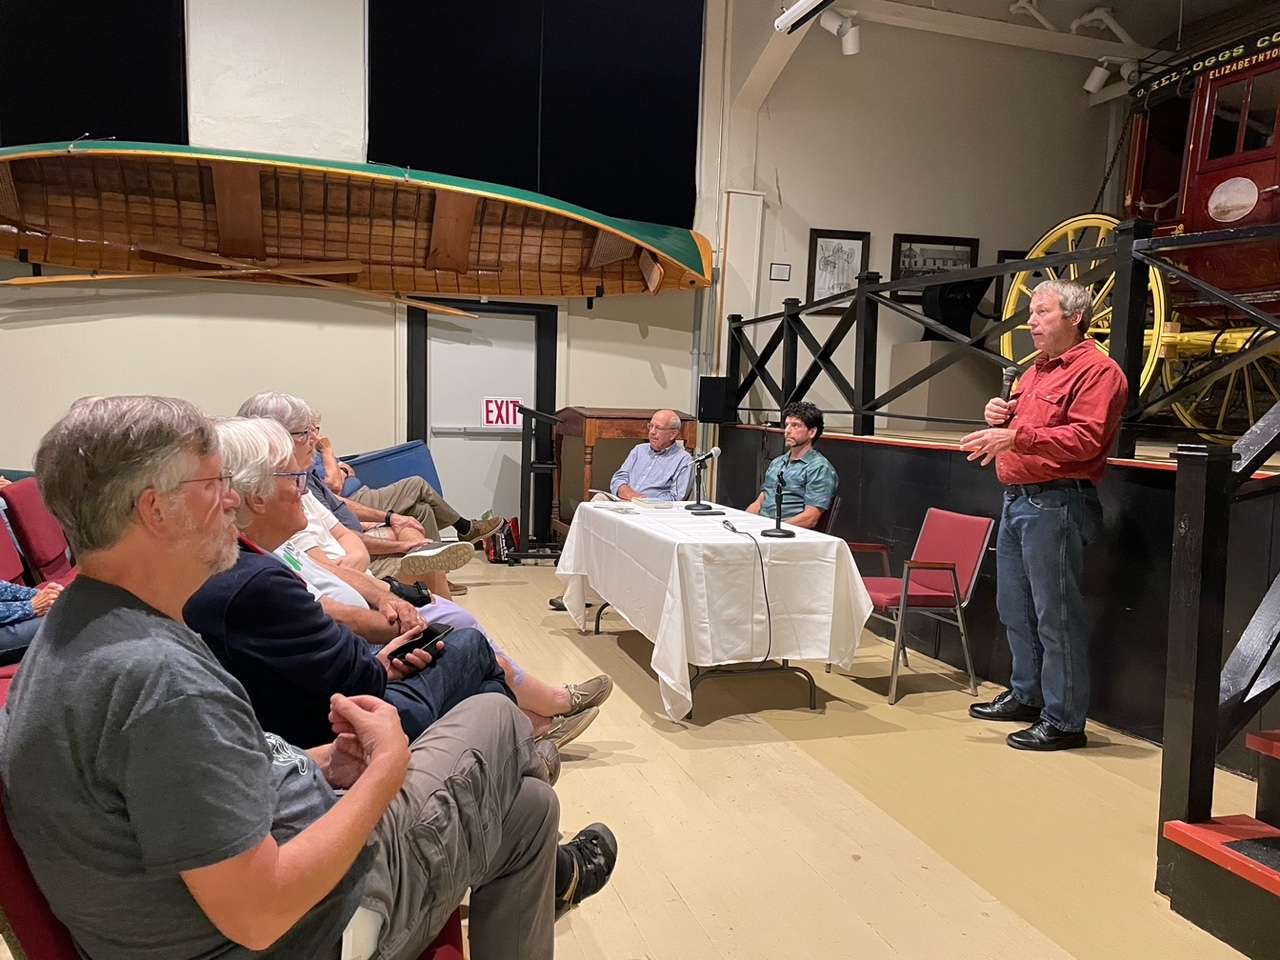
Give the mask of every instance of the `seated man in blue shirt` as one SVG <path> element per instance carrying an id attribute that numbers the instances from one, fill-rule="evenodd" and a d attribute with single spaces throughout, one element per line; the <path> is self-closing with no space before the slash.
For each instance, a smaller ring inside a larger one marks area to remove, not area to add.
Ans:
<path id="1" fill-rule="evenodd" d="M 675 501 L 684 499 L 688 492 L 692 473 L 692 455 L 675 442 L 682 426 L 679 417 L 673 410 L 659 410 L 651 417 L 648 427 L 648 441 L 633 448 L 620 468 L 611 479 L 610 492 L 621 500 L 646 499 Z"/>
<path id="2" fill-rule="evenodd" d="M 792 525 L 813 530 L 830 507 L 838 490 L 839 478 L 833 466 L 813 445 L 823 432 L 823 413 L 811 402 L 794 402 L 783 410 L 785 452 L 772 461 L 766 471 L 760 496 L 745 510 L 772 518 L 775 514 L 775 493 L 780 470 L 783 478 L 782 519 Z"/>
<path id="3" fill-rule="evenodd" d="M 684 499 L 688 494 L 692 473 L 692 455 L 682 446 L 675 445 L 680 432 L 681 420 L 673 410 L 659 410 L 653 414 L 648 425 L 648 441 L 633 448 L 622 465 L 611 479 L 610 492 L 620 500 L 642 499 L 676 501 Z M 554 597 L 548 602 L 552 610 L 565 611 L 562 598 Z M 596 499 L 605 499 L 602 493 Z"/>

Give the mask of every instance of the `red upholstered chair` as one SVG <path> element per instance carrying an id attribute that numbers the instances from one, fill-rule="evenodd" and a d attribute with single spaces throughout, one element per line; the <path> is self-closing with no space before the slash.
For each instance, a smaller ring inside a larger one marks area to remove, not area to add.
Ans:
<path id="1" fill-rule="evenodd" d="M 4 525 L 0 521 L 0 579 L 22 584 L 25 571 L 22 557 Z"/>
<path id="2" fill-rule="evenodd" d="M 972 595 L 982 559 L 994 527 L 993 519 L 955 513 L 931 507 L 927 513 L 911 558 L 907 561 L 901 579 L 890 576 L 887 546 L 880 544 L 848 543 L 853 553 L 879 553 L 885 575 L 863 579 L 874 606 L 872 615 L 896 626 L 888 703 L 895 704 L 900 663 L 907 664 L 904 636 L 905 614 L 912 611 L 958 627 L 969 678 L 969 692 L 976 697 L 977 689 L 963 612 Z"/>
<path id="3" fill-rule="evenodd" d="M 5 500 L 8 518 L 19 543 L 37 578 L 67 584 L 75 577 L 77 571 L 67 558 L 68 543 L 59 524 L 46 507 L 35 479 L 28 477 L 0 489 L 0 497 Z"/>
<path id="4" fill-rule="evenodd" d="M 0 784 L 0 876 L 5 880 L 0 886 L 0 934 L 16 957 L 26 956 L 32 960 L 80 960 L 67 930 L 53 914 L 38 887 L 10 829 L 3 808 L 3 786 Z M 463 937 L 460 913 L 455 911 L 437 938 L 419 960 L 464 960 Z M 0 707 L 5 703 L 10 685 L 18 666 L 0 668 Z"/>

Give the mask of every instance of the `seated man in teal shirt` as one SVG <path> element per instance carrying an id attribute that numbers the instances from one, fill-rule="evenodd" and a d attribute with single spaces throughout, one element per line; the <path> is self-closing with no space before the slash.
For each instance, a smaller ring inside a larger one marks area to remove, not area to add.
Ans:
<path id="1" fill-rule="evenodd" d="M 823 413 L 811 402 L 794 402 L 783 410 L 785 452 L 772 461 L 766 471 L 760 496 L 745 510 L 772 518 L 775 514 L 775 495 L 779 472 L 783 476 L 782 519 L 791 525 L 811 529 L 817 525 L 834 500 L 839 484 L 839 478 L 833 466 L 813 445 L 823 432 Z"/>

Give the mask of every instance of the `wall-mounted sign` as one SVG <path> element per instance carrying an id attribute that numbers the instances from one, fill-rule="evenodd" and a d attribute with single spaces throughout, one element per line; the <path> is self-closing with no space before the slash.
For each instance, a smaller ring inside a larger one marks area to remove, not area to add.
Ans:
<path id="1" fill-rule="evenodd" d="M 482 426 L 487 427 L 509 428 L 521 426 L 521 417 L 519 413 L 519 407 L 522 403 L 521 398 L 501 398 L 487 397 L 482 399 Z"/>
<path id="2" fill-rule="evenodd" d="M 789 281 L 791 276 L 791 265 L 787 263 L 770 262 L 769 279 L 772 281 Z"/>

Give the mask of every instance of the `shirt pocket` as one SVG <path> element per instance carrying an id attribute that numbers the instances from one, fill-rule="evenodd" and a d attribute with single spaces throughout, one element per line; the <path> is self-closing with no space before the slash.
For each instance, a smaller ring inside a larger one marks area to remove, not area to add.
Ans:
<path id="1" fill-rule="evenodd" d="M 1055 390 L 1036 395 L 1033 400 L 1033 409 L 1029 411 L 1034 419 L 1032 425 L 1041 426 L 1057 426 L 1067 423 L 1067 406 L 1068 396 L 1064 391 Z"/>

